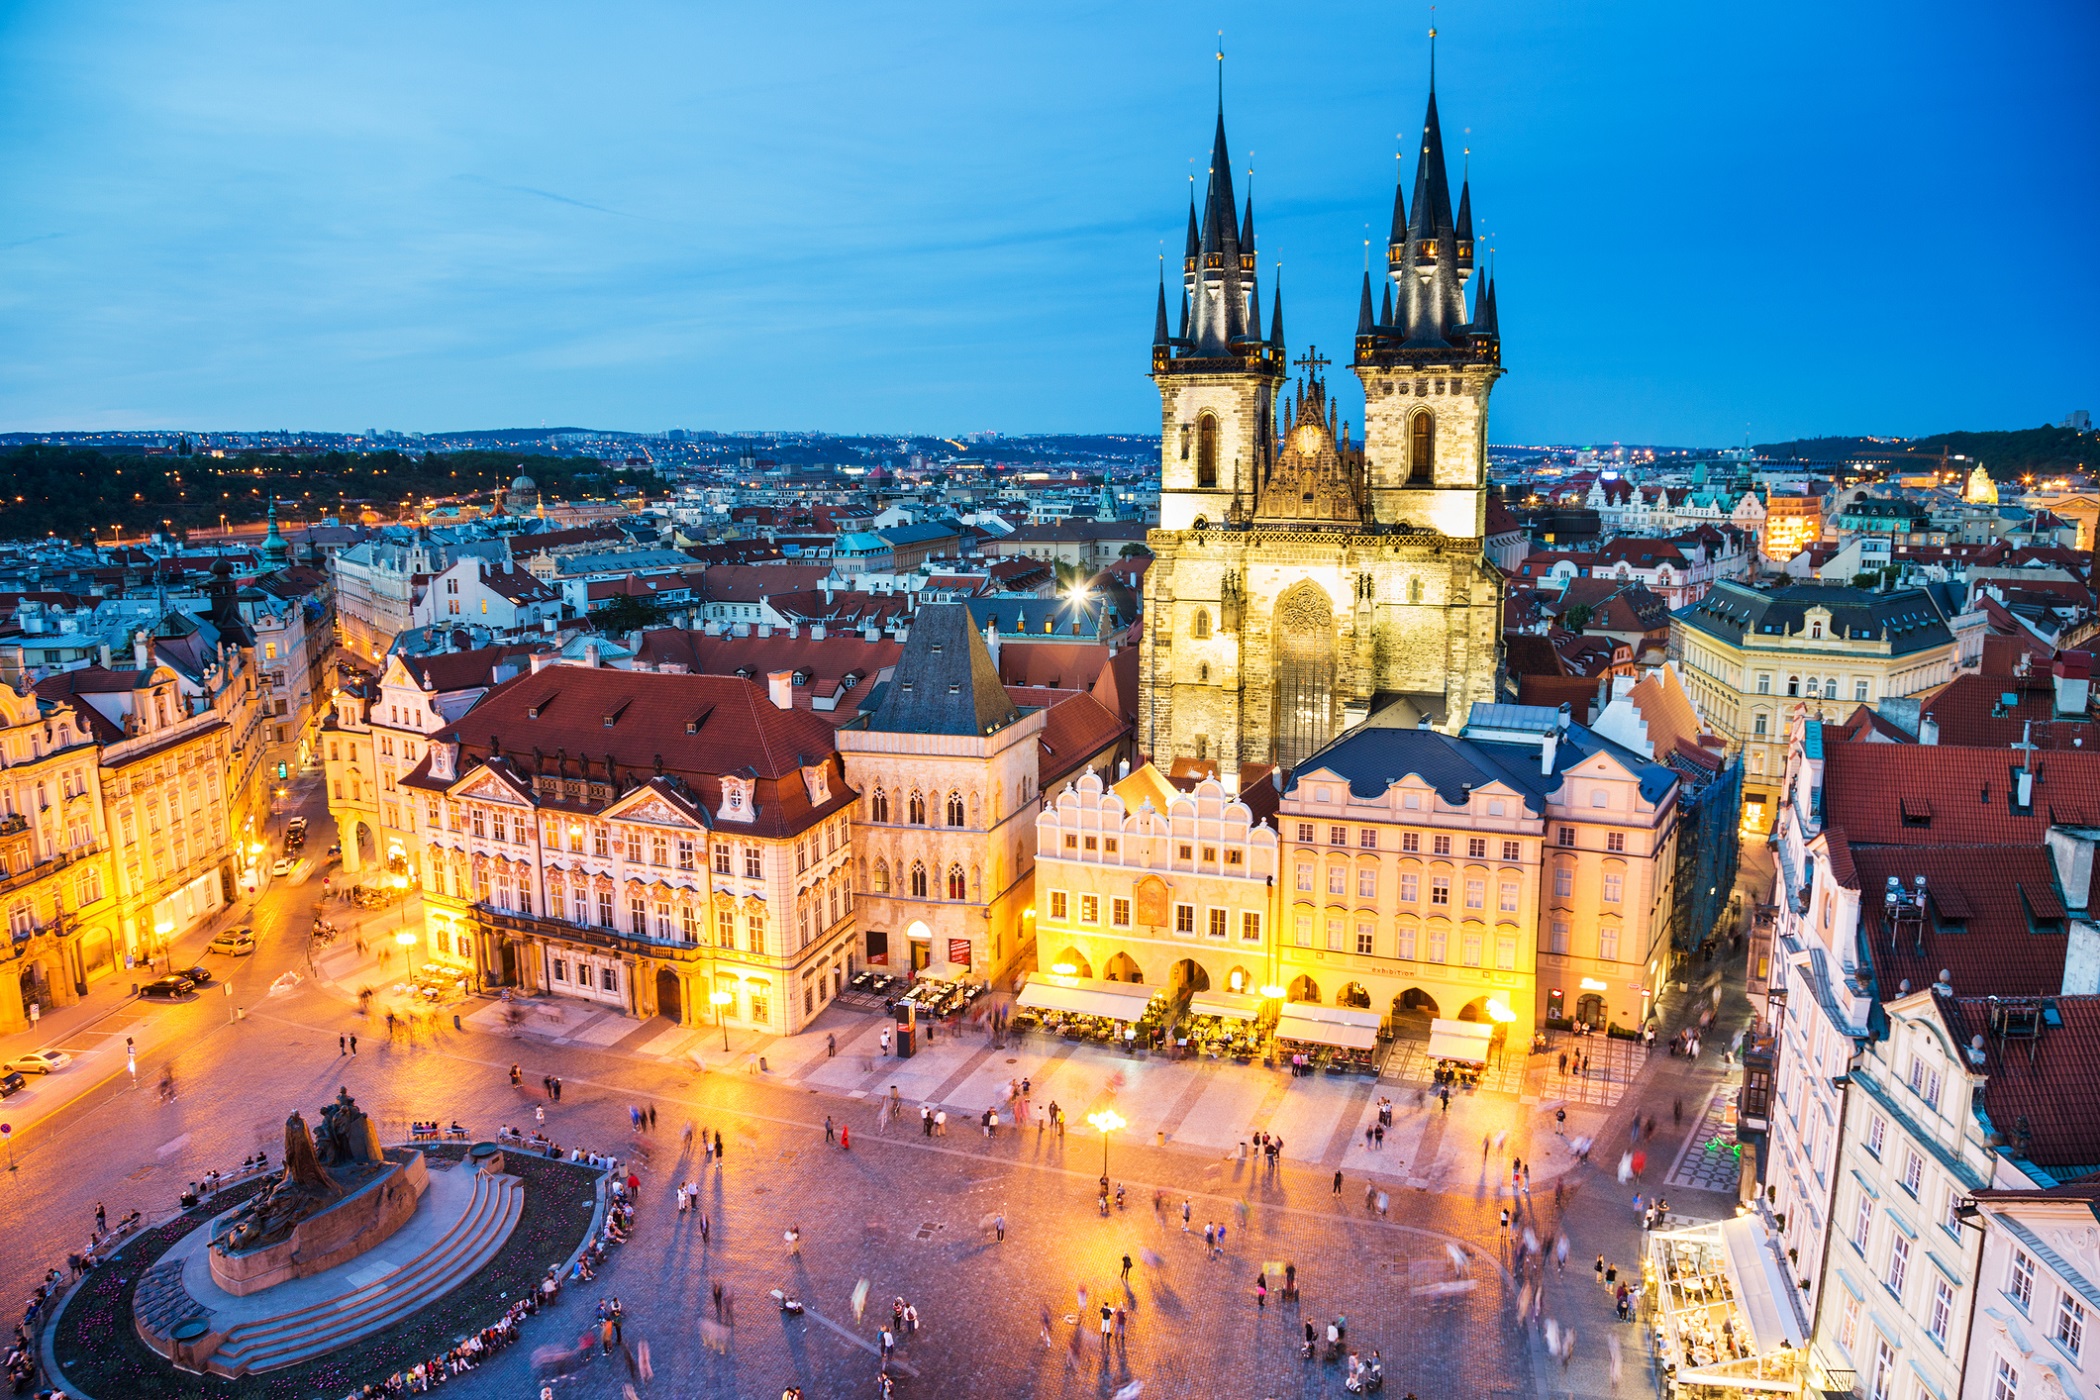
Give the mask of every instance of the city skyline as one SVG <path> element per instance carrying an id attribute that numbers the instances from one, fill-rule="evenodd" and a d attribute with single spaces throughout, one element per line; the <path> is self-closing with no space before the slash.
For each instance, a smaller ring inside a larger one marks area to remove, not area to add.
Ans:
<path id="1" fill-rule="evenodd" d="M 838 10 L 789 35 L 748 20 L 651 12 L 582 27 L 530 12 L 494 31 L 482 11 L 442 18 L 376 11 L 346 32 L 239 6 L 172 16 L 23 7 L 0 18 L 0 135 L 18 190 L 0 225 L 0 430 L 197 426 L 431 430 L 544 420 L 618 429 L 1153 431 L 1157 411 L 1143 378 L 1158 254 L 1178 255 L 1189 173 L 1203 174 L 1216 96 L 1213 29 L 1225 28 L 1224 110 L 1238 179 L 1251 167 L 1264 282 L 1281 278 L 1290 346 L 1347 358 L 1366 235 L 1382 244 L 1396 154 L 1418 130 L 1428 77 L 1427 11 L 1291 25 L 1240 7 L 1170 18 L 1109 13 L 951 24 L 929 9 L 890 29 Z M 1449 4 L 1439 9 L 1438 93 L 1450 162 L 1471 167 L 1482 245 L 1493 245 L 1510 377 L 1496 404 L 1495 441 L 1737 442 L 1819 434 L 2032 426 L 2086 405 L 2097 356 L 2077 331 L 2100 297 L 2082 242 L 2092 215 L 2094 96 L 2076 88 L 2075 58 L 2096 36 L 2091 15 L 2042 5 L 1978 32 L 1950 7 L 1857 11 L 1808 34 L 1656 9 L 1511 14 Z M 1966 359 L 1951 392 L 1944 369 L 1977 301 L 2005 306 L 2024 353 Z M 1957 243 L 1985 249 L 1966 270 L 1948 256 Z"/>

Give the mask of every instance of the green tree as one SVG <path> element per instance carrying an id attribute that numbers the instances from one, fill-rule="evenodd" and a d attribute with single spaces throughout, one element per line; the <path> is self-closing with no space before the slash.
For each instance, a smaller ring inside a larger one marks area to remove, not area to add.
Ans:
<path id="1" fill-rule="evenodd" d="M 623 593 L 591 614 L 591 620 L 601 634 L 620 634 L 664 625 L 668 616 L 666 608 L 655 599 Z"/>
<path id="2" fill-rule="evenodd" d="M 1591 608 L 1584 604 L 1576 604 L 1569 608 L 1562 618 L 1562 626 L 1568 630 L 1578 633 L 1584 631 L 1593 614 Z"/>

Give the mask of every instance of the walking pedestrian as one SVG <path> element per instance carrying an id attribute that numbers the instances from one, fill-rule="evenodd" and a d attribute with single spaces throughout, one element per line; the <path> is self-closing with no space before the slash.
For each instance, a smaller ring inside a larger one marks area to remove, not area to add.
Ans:
<path id="1" fill-rule="evenodd" d="M 1181 1208 L 1182 1228 L 1182 1233 L 1190 1233 L 1191 1205 L 1189 1199 L 1185 1198 Z"/>
<path id="2" fill-rule="evenodd" d="M 1131 1256 L 1126 1253 L 1121 1256 L 1121 1270 L 1120 1275 L 1121 1281 L 1127 1285 L 1132 1271 L 1133 1263 Z"/>
<path id="3" fill-rule="evenodd" d="M 996 1240 L 1003 1242 L 1006 1231 L 1006 1219 L 1002 1209 L 994 1218 Z"/>
<path id="4" fill-rule="evenodd" d="M 349 1052 L 352 1057 L 356 1057 L 358 1053 L 358 1037 L 353 1033 L 348 1036 Z"/>
<path id="5" fill-rule="evenodd" d="M 718 1128 L 714 1134 L 714 1155 L 718 1162 L 724 1157 L 724 1146 L 722 1136 Z"/>
<path id="6" fill-rule="evenodd" d="M 656 1129 L 657 1123 L 657 1108 L 652 1104 L 647 1110 L 648 1129 L 653 1134 Z"/>
<path id="7" fill-rule="evenodd" d="M 1341 1193 L 1343 1182 L 1343 1173 L 1338 1168 L 1333 1175 L 1332 1184 L 1332 1195 L 1339 1197 Z"/>
<path id="8" fill-rule="evenodd" d="M 338 1038 L 339 1048 L 339 1055 L 347 1055 L 347 1036 L 340 1033 Z M 127 1041 L 127 1048 L 129 1048 L 129 1041 Z"/>

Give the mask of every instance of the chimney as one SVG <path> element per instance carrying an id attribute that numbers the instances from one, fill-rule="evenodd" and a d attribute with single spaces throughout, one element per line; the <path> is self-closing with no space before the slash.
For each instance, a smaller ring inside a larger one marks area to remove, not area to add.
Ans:
<path id="1" fill-rule="evenodd" d="M 133 651 L 134 669 L 145 672 L 149 667 L 149 657 L 147 633 L 142 629 L 135 634 Z"/>
<path id="2" fill-rule="evenodd" d="M 558 653 L 532 653 L 530 660 L 530 670 L 532 674 L 537 674 L 547 666 L 553 664 L 557 664 L 559 660 Z"/>
<path id="3" fill-rule="evenodd" d="M 792 690 L 794 673 L 790 669 L 768 672 L 767 680 L 770 700 L 775 707 L 784 710 L 791 710 L 793 706 Z"/>
<path id="4" fill-rule="evenodd" d="M 601 660 L 601 650 L 598 642 L 592 641 L 587 643 L 584 652 L 584 664 L 591 668 L 599 668 Z"/>
<path id="5" fill-rule="evenodd" d="M 548 616 L 541 619 L 542 630 L 544 634 L 553 635 L 556 630 L 556 620 L 552 616 Z"/>
<path id="6" fill-rule="evenodd" d="M 757 629 L 757 636 L 761 638 L 770 638 L 773 630 L 769 623 L 760 623 Z"/>
<path id="7" fill-rule="evenodd" d="M 99 647 L 99 658 L 100 666 L 105 670 L 111 669 L 112 651 L 108 643 L 104 642 Z"/>
<path id="8" fill-rule="evenodd" d="M 2092 667 L 2092 653 L 2085 651 L 2067 651 L 2059 654 L 2052 665 L 2052 679 L 2054 695 L 2054 711 L 2057 716 L 2084 716 L 2089 705 Z"/>
<path id="9" fill-rule="evenodd" d="M 2020 808 L 2031 808 L 2034 778 L 2031 768 L 2023 766 L 2015 771 L 2015 805 Z"/>
<path id="10" fill-rule="evenodd" d="M 1939 745 L 1939 727 L 1935 718 L 1930 715 L 1926 715 L 1919 721 L 1917 737 L 1920 745 L 1935 746 Z"/>
<path id="11" fill-rule="evenodd" d="M 1554 771 L 1560 732 L 1555 730 L 1547 733 L 1543 738 L 1541 746 L 1541 775 L 1550 777 Z"/>
<path id="12" fill-rule="evenodd" d="M 1571 725 L 1572 719 L 1571 703 L 1563 701 L 1558 708 L 1556 726 L 1560 733 L 1566 733 Z"/>
<path id="13" fill-rule="evenodd" d="M 810 639 L 814 641 L 821 641 L 827 638 L 827 628 L 824 622 L 813 622 L 810 627 Z"/>

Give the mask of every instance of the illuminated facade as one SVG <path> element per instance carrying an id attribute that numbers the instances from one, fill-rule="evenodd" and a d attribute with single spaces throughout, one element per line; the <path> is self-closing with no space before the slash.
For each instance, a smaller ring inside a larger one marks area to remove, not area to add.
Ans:
<path id="1" fill-rule="evenodd" d="M 1484 557 L 1488 395 L 1502 372 L 1495 292 L 1484 276 L 1466 305 L 1476 263 L 1469 190 L 1462 188 L 1454 215 L 1434 97 L 1430 97 L 1411 200 L 1396 188 L 1382 300 L 1365 275 L 1351 365 L 1366 391 L 1367 419 L 1359 446 L 1328 395 L 1318 354 L 1302 356 L 1295 405 L 1276 406 L 1287 369 L 1280 290 L 1263 331 L 1251 200 L 1238 209 L 1221 113 L 1203 211 L 1190 206 L 1177 333 L 1162 284 L 1156 311 L 1151 373 L 1162 398 L 1161 526 L 1147 538 L 1156 559 L 1147 573 L 1138 745 L 1164 763 L 1181 757 L 1216 762 L 1229 792 L 1243 762 L 1292 766 L 1367 713 L 1376 694 L 1400 694 L 1447 729 L 1459 726 L 1472 705 L 1494 699 L 1500 635 L 1500 576 Z"/>
<path id="2" fill-rule="evenodd" d="M 1760 551 L 1773 563 L 1783 563 L 1823 536 L 1822 499 L 1812 495 L 1791 496 L 1774 493 L 1766 500 L 1764 519 L 1760 527 Z"/>

